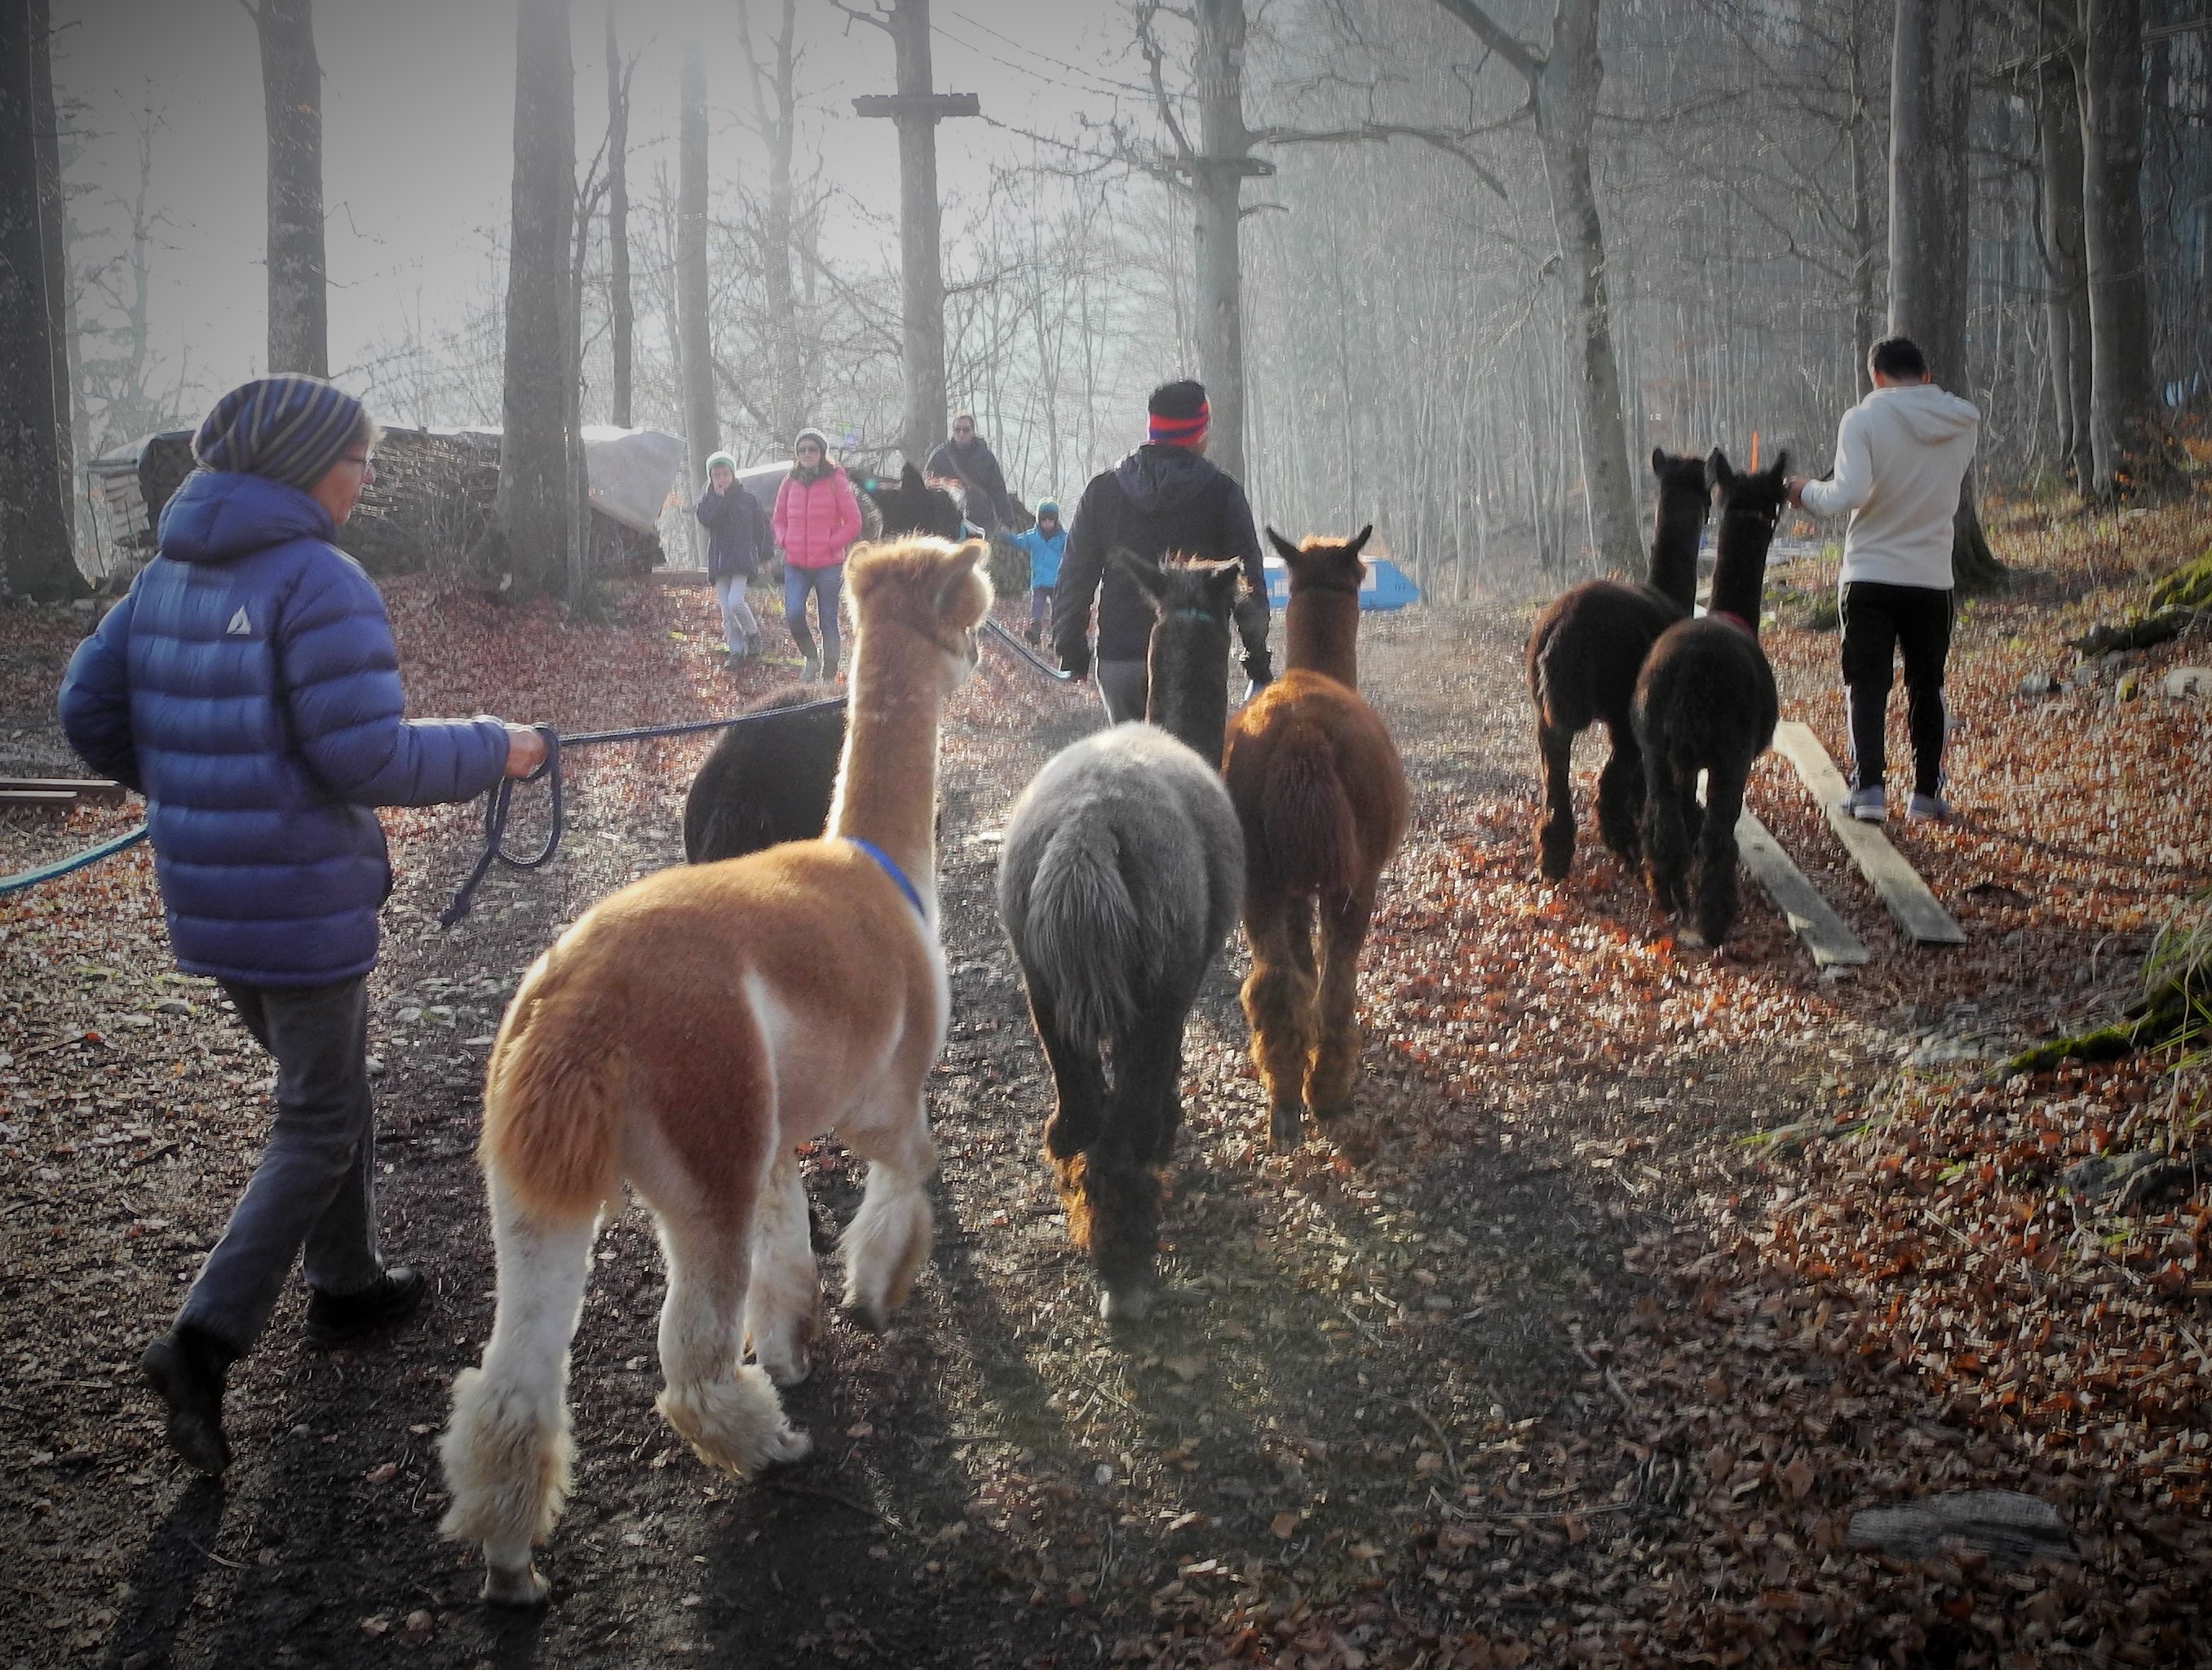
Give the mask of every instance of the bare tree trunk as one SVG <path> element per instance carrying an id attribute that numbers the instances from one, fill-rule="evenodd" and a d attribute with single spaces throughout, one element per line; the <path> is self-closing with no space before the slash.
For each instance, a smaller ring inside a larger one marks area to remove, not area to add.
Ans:
<path id="1" fill-rule="evenodd" d="M 506 320 L 501 472 L 494 517 L 497 567 L 525 596 L 568 575 L 573 438 L 569 428 L 574 335 L 568 296 L 569 247 L 574 210 L 574 114 L 568 0 L 518 0 L 514 162 Z"/>
<path id="2" fill-rule="evenodd" d="M 920 466 L 948 430 L 941 241 L 941 213 L 937 180 L 935 139 L 936 116 L 920 106 L 902 109 L 896 116 L 901 166 L 902 321 L 905 399 L 900 448 L 908 460 Z M 928 99 L 933 92 L 928 0 L 893 0 L 887 24 L 894 43 L 896 94 L 901 101 Z"/>
<path id="3" fill-rule="evenodd" d="M 262 58 L 268 153 L 267 188 L 268 371 L 328 376 L 327 296 L 322 166 L 321 77 L 313 36 L 313 0 L 260 0 L 254 12 Z"/>
<path id="4" fill-rule="evenodd" d="M 74 551 L 79 495 L 76 490 L 73 384 L 69 356 L 74 336 L 64 186 L 63 182 L 57 113 L 51 72 L 51 18 L 48 0 L 32 0 L 30 26 L 35 46 L 31 57 L 32 142 L 36 152 L 41 244 L 57 411 L 58 475 Z"/>
<path id="5" fill-rule="evenodd" d="M 614 0 L 609 0 L 605 15 L 605 56 L 607 62 L 609 121 L 607 161 L 610 325 L 611 355 L 611 422 L 617 427 L 629 428 L 633 421 L 633 366 L 635 315 L 631 282 L 628 225 L 627 152 L 630 76 L 635 59 L 624 63 L 619 55 L 616 31 Z"/>
<path id="6" fill-rule="evenodd" d="M 787 446 L 805 420 L 800 352 L 802 326 L 795 303 L 792 270 L 793 250 L 793 163 L 795 140 L 795 0 L 783 0 L 781 30 L 774 42 L 775 63 L 772 76 L 766 73 L 754 49 L 748 4 L 737 10 L 740 43 L 748 70 L 756 125 L 769 154 L 769 198 L 762 228 L 761 254 L 763 276 L 763 310 L 768 321 L 769 387 L 765 405 L 769 428 L 775 439 Z"/>
<path id="7" fill-rule="evenodd" d="M 2124 491 L 2165 488 L 2172 472 L 2153 381 L 2143 217 L 2139 194 L 2144 149 L 2145 100 L 2142 70 L 2142 0 L 2085 0 L 2086 50 L 2081 89 L 2086 198 L 2086 266 L 2092 334 L 2091 441 L 2094 455 L 2093 496 L 2108 501 Z"/>
<path id="8" fill-rule="evenodd" d="M 705 61 L 698 46 L 689 45 L 683 58 L 678 157 L 677 288 L 679 338 L 678 349 L 690 491 L 696 491 L 706 478 L 706 460 L 720 448 L 719 420 L 714 400 L 712 346 L 708 321 L 708 129 Z"/>
<path id="9" fill-rule="evenodd" d="M 53 258 L 46 247 L 51 212 L 41 156 L 53 147 L 47 6 L 43 0 L 0 0 L 0 581 L 40 600 L 60 601 L 84 589 L 73 560 L 63 460 L 69 419 L 65 360 L 57 355 L 54 334 L 61 307 L 50 291 Z M 39 131 L 41 112 L 46 119 L 43 143 Z"/>
<path id="10" fill-rule="evenodd" d="M 1855 394 L 1862 399 L 1870 387 L 1865 357 L 1881 327 L 1881 315 L 1877 298 L 1877 283 L 1883 250 L 1875 225 L 1874 195 L 1876 168 L 1873 152 L 1875 134 L 1863 56 L 1865 44 L 1861 34 L 1863 0 L 1854 0 L 1846 21 L 1850 222 L 1851 333 Z"/>
<path id="11" fill-rule="evenodd" d="M 2084 252 L 2085 219 L 2082 133 L 2076 68 L 2061 43 L 2045 39 L 2049 55 L 2043 64 L 2039 114 L 2042 247 L 2047 271 L 2046 308 L 2049 367 L 2057 418 L 2057 452 L 2063 470 L 2085 494 L 2094 478 L 2089 419 L 2092 381 L 2091 333 Z"/>
<path id="12" fill-rule="evenodd" d="M 1574 307 L 1573 326 L 1580 374 L 1572 381 L 1590 528 L 1603 568 L 1626 576 L 1642 572 L 1643 558 L 1626 440 L 1626 430 L 1618 364 L 1613 349 L 1604 234 L 1590 169 L 1591 140 L 1603 71 L 1597 44 L 1598 0 L 1558 0 L 1550 52 L 1540 55 L 1502 28 L 1475 0 L 1437 0 L 1528 83 L 1546 169 L 1555 229 Z"/>
<path id="13" fill-rule="evenodd" d="M 1898 0 L 1893 61 L 1889 246 L 1891 333 L 1910 335 L 1923 350 L 1936 381 L 1957 390 L 1967 385 L 1965 349 L 1969 260 L 1968 119 L 1972 86 L 1972 0 Z M 2001 581 L 2007 570 L 1991 554 L 1978 520 L 1970 471 L 1963 483 L 1954 527 L 1953 564 L 1955 582 L 1964 588 L 1982 588 Z"/>
<path id="14" fill-rule="evenodd" d="M 1233 478 L 1244 477 L 1245 369 L 1243 354 L 1240 236 L 1241 189 L 1250 140 L 1242 114 L 1241 78 L 1247 32 L 1243 0 L 1197 0 L 1196 84 L 1200 104 L 1200 148 L 1193 162 L 1196 253 L 1196 330 L 1200 376 L 1206 387 L 1211 411 L 1210 457 Z"/>

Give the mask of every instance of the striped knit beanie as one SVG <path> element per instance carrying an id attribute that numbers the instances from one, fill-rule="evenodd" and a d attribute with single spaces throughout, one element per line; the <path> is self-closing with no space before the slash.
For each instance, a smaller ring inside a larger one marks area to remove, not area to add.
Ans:
<path id="1" fill-rule="evenodd" d="M 327 381 L 304 375 L 285 375 L 252 380 L 220 399 L 196 433 L 191 451 L 197 461 L 207 470 L 263 476 L 305 491 L 312 488 L 347 449 L 360 431 L 364 410 L 359 401 Z"/>
<path id="2" fill-rule="evenodd" d="M 1210 408 L 1203 385 L 1194 381 L 1182 380 L 1162 384 L 1152 393 L 1148 405 L 1149 437 L 1152 443 L 1194 447 L 1205 437 L 1210 423 Z"/>

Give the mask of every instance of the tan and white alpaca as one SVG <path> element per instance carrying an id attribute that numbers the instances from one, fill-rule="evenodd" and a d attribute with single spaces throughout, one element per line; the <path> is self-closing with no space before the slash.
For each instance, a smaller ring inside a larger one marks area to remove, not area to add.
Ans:
<path id="1" fill-rule="evenodd" d="M 662 1415 L 708 1464 L 744 1472 L 805 1456 L 811 1441 L 787 1423 L 775 1388 L 805 1378 L 820 1295 L 795 1145 L 829 1130 L 871 1163 L 863 1204 L 842 1238 L 848 1312 L 874 1329 L 902 1302 L 931 1242 L 926 1182 L 936 1162 L 923 1094 L 949 1021 L 949 989 L 937 917 L 933 838 L 938 731 L 943 701 L 971 673 L 991 590 L 976 566 L 986 547 L 919 536 L 856 552 L 847 571 L 858 624 L 848 739 L 828 836 L 716 863 L 668 869 L 619 891 L 590 911 L 530 968 L 504 1018 L 489 1064 L 480 1161 L 487 1179 L 497 1263 L 496 1316 L 481 1367 L 461 1374 L 441 1454 L 453 1500 L 441 1530 L 484 1545 L 487 1600 L 533 1606 L 547 1593 L 530 1558 L 565 1502 L 572 1451 L 564 1391 L 599 1219 L 626 1181 L 655 1213 L 669 1280 L 659 1331 Z M 759 1366 L 739 1364 L 748 1333 Z"/>

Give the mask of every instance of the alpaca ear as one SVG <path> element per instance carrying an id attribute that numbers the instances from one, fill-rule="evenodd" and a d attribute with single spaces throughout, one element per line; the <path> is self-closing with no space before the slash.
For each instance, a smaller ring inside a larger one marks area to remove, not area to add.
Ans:
<path id="1" fill-rule="evenodd" d="M 902 492 L 920 492 L 925 491 L 925 483 L 919 469 L 910 461 L 903 465 L 900 478 L 900 488 Z"/>
<path id="2" fill-rule="evenodd" d="M 1717 447 L 1712 451 L 1708 459 L 1709 473 L 1713 485 L 1717 487 L 1725 489 L 1734 481 L 1735 473 L 1723 450 Z"/>
<path id="3" fill-rule="evenodd" d="M 1778 479 L 1786 477 L 1790 459 L 1790 452 L 1785 448 L 1778 451 L 1770 472 Z"/>
<path id="4" fill-rule="evenodd" d="M 1279 555 L 1289 564 L 1303 554 L 1270 526 L 1264 530 L 1267 538 Z"/>
<path id="5" fill-rule="evenodd" d="M 1209 600 L 1224 604 L 1232 608 L 1241 597 L 1246 584 L 1242 564 L 1233 560 L 1200 564 L 1197 570 L 1203 576 Z"/>
<path id="6" fill-rule="evenodd" d="M 1125 572 L 1157 606 L 1162 600 L 1166 588 L 1166 577 L 1159 567 L 1126 547 L 1113 547 L 1108 552 L 1109 560 Z"/>
<path id="7" fill-rule="evenodd" d="M 1655 447 L 1651 454 L 1651 467 L 1655 475 L 1664 475 L 1667 456 L 1663 449 Z"/>
<path id="8" fill-rule="evenodd" d="M 988 576 L 979 570 L 979 565 L 988 555 L 988 546 L 984 541 L 971 539 L 953 549 L 946 559 L 940 584 L 937 587 L 934 606 L 939 619 L 961 619 L 968 627 L 979 624 L 981 613 L 988 613 L 992 597 Z M 982 606 L 980 613 L 963 601 L 963 595 L 980 582 L 982 588 Z"/>
<path id="9" fill-rule="evenodd" d="M 1373 533 L 1373 525 L 1370 524 L 1362 527 L 1357 534 L 1344 547 L 1345 555 L 1350 558 L 1357 558 Z"/>

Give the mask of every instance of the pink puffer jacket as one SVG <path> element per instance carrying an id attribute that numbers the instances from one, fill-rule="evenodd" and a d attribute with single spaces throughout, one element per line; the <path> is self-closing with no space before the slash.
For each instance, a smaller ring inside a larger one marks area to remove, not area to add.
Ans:
<path id="1" fill-rule="evenodd" d="M 772 521 L 773 535 L 791 566 L 810 570 L 825 568 L 842 562 L 849 545 L 864 530 L 853 486 L 842 469 L 834 467 L 808 483 L 789 474 L 779 486 Z"/>

